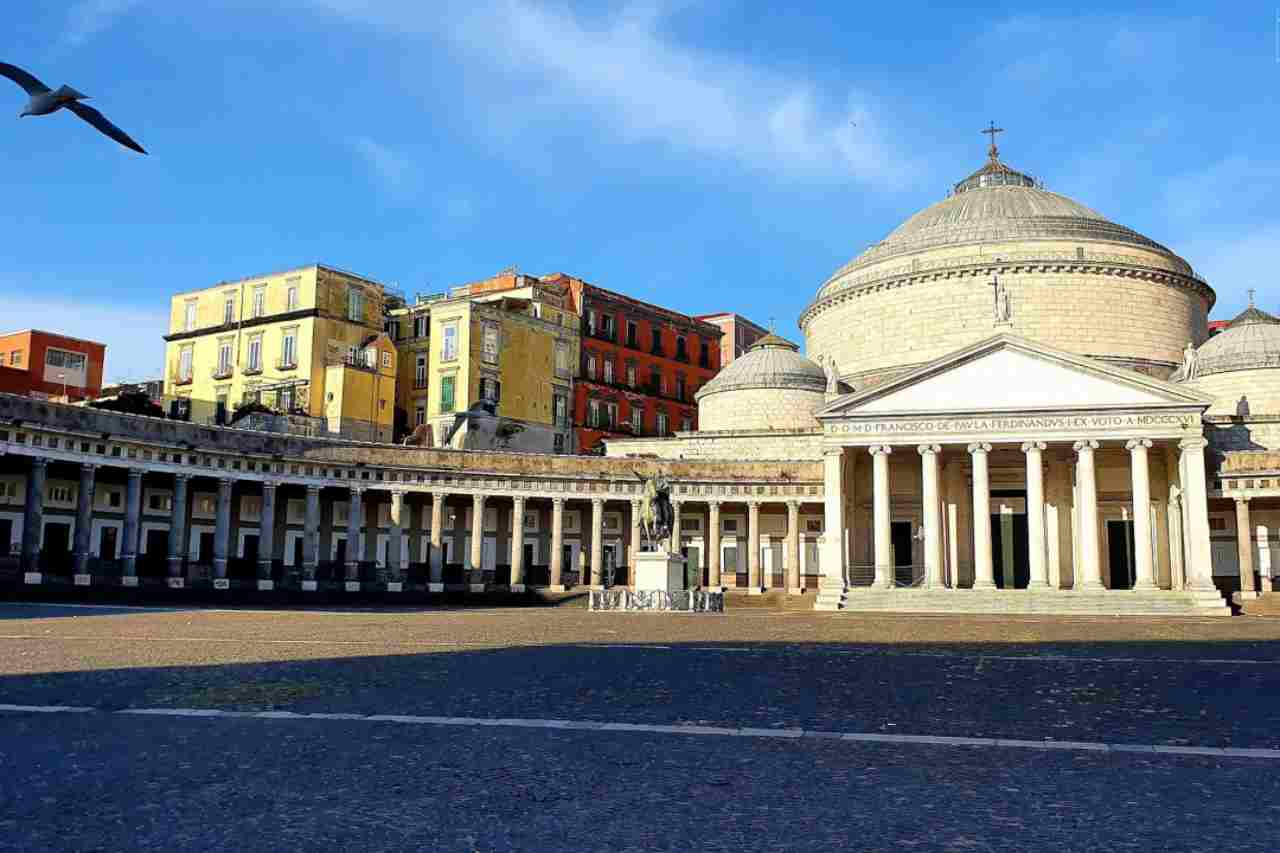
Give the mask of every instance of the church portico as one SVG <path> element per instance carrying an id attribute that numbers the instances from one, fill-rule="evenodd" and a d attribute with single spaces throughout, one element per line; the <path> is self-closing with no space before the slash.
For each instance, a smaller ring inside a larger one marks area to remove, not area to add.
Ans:
<path id="1" fill-rule="evenodd" d="M 1127 591 L 1133 600 L 1177 596 L 1193 607 L 1197 592 L 1213 592 L 1207 525 L 1169 526 L 1165 497 L 1176 484 L 1189 519 L 1206 518 L 1204 441 L 1201 418 L 1206 403 L 1199 395 L 1160 381 L 1002 335 L 861 394 L 840 397 L 820 412 L 829 474 L 826 528 L 847 531 L 844 609 L 945 609 L 969 596 L 998 611 L 1017 606 L 1005 598 L 1052 612 L 1057 600 L 1067 610 Z M 1185 556 L 1175 568 L 1172 553 Z M 999 409 L 982 411 L 994 399 Z"/>

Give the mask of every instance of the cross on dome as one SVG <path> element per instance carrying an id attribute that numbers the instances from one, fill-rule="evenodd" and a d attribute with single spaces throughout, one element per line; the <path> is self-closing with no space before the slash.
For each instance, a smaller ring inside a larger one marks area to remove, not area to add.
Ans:
<path id="1" fill-rule="evenodd" d="M 996 142 L 996 135 L 1000 133 L 1005 132 L 1003 128 L 996 128 L 994 121 L 991 121 L 988 128 L 981 131 L 984 135 L 990 135 L 989 157 L 993 162 L 998 161 L 998 148 Z"/>

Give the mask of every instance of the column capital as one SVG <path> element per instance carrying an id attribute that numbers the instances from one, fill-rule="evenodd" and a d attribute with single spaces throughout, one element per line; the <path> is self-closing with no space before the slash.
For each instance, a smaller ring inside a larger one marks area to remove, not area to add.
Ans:
<path id="1" fill-rule="evenodd" d="M 442 490 L 432 490 L 431 494 L 433 501 L 437 501 L 444 502 L 447 498 L 447 493 Z"/>
<path id="2" fill-rule="evenodd" d="M 719 512 L 724 501 L 718 498 L 716 499 L 708 499 L 706 502 L 710 511 Z"/>
<path id="3" fill-rule="evenodd" d="M 600 508 L 602 509 L 605 501 L 604 497 L 592 497 L 591 502 L 593 509 Z"/>
<path id="4" fill-rule="evenodd" d="M 992 446 L 990 443 L 980 442 L 969 443 L 967 449 L 970 454 L 987 454 L 992 450 Z"/>
<path id="5" fill-rule="evenodd" d="M 1089 439 L 1075 441 L 1072 448 L 1078 453 L 1091 452 L 1098 449 L 1100 445 L 1097 440 Z"/>
<path id="6" fill-rule="evenodd" d="M 745 501 L 750 511 L 758 511 L 762 502 L 759 498 L 749 498 Z"/>
<path id="7" fill-rule="evenodd" d="M 485 501 L 487 496 L 483 493 L 477 492 L 472 495 L 473 502 L 477 504 L 483 504 Z"/>
<path id="8" fill-rule="evenodd" d="M 175 482 L 181 481 L 182 482 L 188 482 L 191 478 L 191 474 L 184 472 L 175 472 L 173 475 Z M 272 483 L 270 484 L 274 486 L 276 484 Z"/>
<path id="9" fill-rule="evenodd" d="M 366 489 L 365 486 L 357 484 L 352 484 L 347 487 L 351 497 L 360 497 Z"/>
<path id="10" fill-rule="evenodd" d="M 224 488 L 231 489 L 236 479 L 231 477 L 220 477 L 218 480 L 218 487 L 220 490 Z"/>
<path id="11" fill-rule="evenodd" d="M 1178 443 L 1181 450 L 1202 450 L 1208 446 L 1208 441 L 1203 436 L 1198 437 L 1183 439 Z"/>
<path id="12" fill-rule="evenodd" d="M 1153 442 L 1148 439 L 1131 439 L 1125 444 L 1126 449 L 1132 452 L 1139 450 L 1139 449 L 1144 450 L 1151 448 L 1153 446 Z"/>
<path id="13" fill-rule="evenodd" d="M 930 455 L 938 455 L 941 451 L 941 446 L 937 444 L 922 444 L 917 447 L 917 451 L 921 456 Z"/>
<path id="14" fill-rule="evenodd" d="M 567 500 L 566 498 L 557 496 L 552 498 L 553 507 L 558 510 L 562 510 Z"/>
<path id="15" fill-rule="evenodd" d="M 308 494 L 314 493 L 318 495 L 322 487 L 317 484 L 307 484 L 305 487 Z"/>
<path id="16" fill-rule="evenodd" d="M 798 513 L 802 502 L 798 499 L 790 499 L 786 501 L 788 508 L 790 511 Z"/>
<path id="17" fill-rule="evenodd" d="M 1027 441 L 1022 444 L 1021 447 L 1022 452 L 1026 453 L 1035 452 L 1044 452 L 1047 448 L 1047 443 L 1040 441 Z"/>
<path id="18" fill-rule="evenodd" d="M 46 467 L 49 461 L 47 457 L 39 456 L 30 457 L 31 464 L 36 467 Z"/>
<path id="19" fill-rule="evenodd" d="M 873 456 L 883 455 L 887 456 L 892 454 L 893 450 L 892 446 L 881 444 L 879 445 L 872 445 L 868 447 L 869 454 Z"/>
<path id="20" fill-rule="evenodd" d="M 402 488 L 392 488 L 388 490 L 393 500 L 403 500 L 407 490 Z"/>
<path id="21" fill-rule="evenodd" d="M 130 479 L 138 478 L 139 480 L 143 475 L 143 469 L 134 467 L 127 468 L 127 477 Z"/>
<path id="22" fill-rule="evenodd" d="M 1234 501 L 1235 501 L 1237 505 L 1243 505 L 1247 506 L 1251 500 L 1251 496 L 1243 496 L 1241 497 L 1234 497 Z"/>
<path id="23" fill-rule="evenodd" d="M 268 479 L 261 481 L 261 487 L 264 492 L 271 490 L 272 491 L 278 487 L 279 483 L 273 480 Z"/>
<path id="24" fill-rule="evenodd" d="M 838 447 L 824 447 L 822 453 L 824 457 L 841 456 L 844 454 L 845 449 L 842 445 Z"/>

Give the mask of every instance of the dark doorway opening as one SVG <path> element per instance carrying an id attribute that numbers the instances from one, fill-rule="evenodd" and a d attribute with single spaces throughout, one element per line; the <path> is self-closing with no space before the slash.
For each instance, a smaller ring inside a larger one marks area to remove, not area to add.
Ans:
<path id="1" fill-rule="evenodd" d="M 303 552 L 303 545 L 304 547 L 303 537 L 296 537 L 293 543 L 293 569 L 298 572 L 302 569 L 304 561 Z"/>
<path id="2" fill-rule="evenodd" d="M 0 519 L 0 554 L 8 555 L 11 549 L 11 544 L 13 540 L 13 519 Z"/>
<path id="3" fill-rule="evenodd" d="M 1029 528 L 1026 514 L 1008 514 L 991 515 L 993 567 L 996 587 L 1000 589 L 1024 589 L 1028 587 L 1030 578 L 1029 553 Z"/>
<path id="4" fill-rule="evenodd" d="M 198 563 L 202 565 L 211 565 L 214 558 L 214 549 L 215 533 L 205 531 L 200 533 L 199 539 L 198 558 Z"/>
<path id="5" fill-rule="evenodd" d="M 336 540 L 335 563 L 339 565 L 345 566 L 347 559 L 347 541 L 344 537 Z"/>
<path id="6" fill-rule="evenodd" d="M 911 521 L 891 522 L 891 539 L 894 557 L 894 581 L 897 586 L 914 586 L 913 567 L 913 533 Z"/>
<path id="7" fill-rule="evenodd" d="M 1133 523 L 1129 521 L 1107 521 L 1107 533 L 1109 564 L 1109 581 L 1108 585 L 1110 589 L 1132 589 L 1134 585 L 1135 565 L 1135 541 Z"/>
<path id="8" fill-rule="evenodd" d="M 139 561 L 139 572 L 140 576 L 159 577 L 166 574 L 167 554 L 169 535 L 167 530 L 150 529 L 146 532 L 145 545 L 145 555 Z"/>
<path id="9" fill-rule="evenodd" d="M 47 522 L 44 528 L 44 541 L 41 557 L 41 566 L 46 569 L 67 569 L 70 565 L 70 545 L 71 529 L 70 524 L 62 522 Z"/>
<path id="10" fill-rule="evenodd" d="M 118 531 L 116 527 L 104 527 L 100 529 L 98 548 L 99 560 L 113 560 L 117 559 L 118 549 Z"/>

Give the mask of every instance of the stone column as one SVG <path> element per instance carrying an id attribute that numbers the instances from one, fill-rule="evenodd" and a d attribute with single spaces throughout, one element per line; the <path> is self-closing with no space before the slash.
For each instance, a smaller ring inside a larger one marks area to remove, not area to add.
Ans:
<path id="1" fill-rule="evenodd" d="M 1135 550 L 1135 590 L 1153 590 L 1157 588 L 1153 555 L 1153 535 L 1151 521 L 1151 500 L 1148 451 L 1152 444 L 1149 439 L 1134 439 L 1125 444 L 1131 455 L 1131 468 Z"/>
<path id="2" fill-rule="evenodd" d="M 174 476 L 174 480 L 167 554 L 168 576 L 171 580 L 183 578 L 183 567 L 187 551 L 188 509 L 188 497 L 189 475 L 180 473 Z"/>
<path id="3" fill-rule="evenodd" d="M 760 505 L 758 501 L 748 501 L 748 574 L 749 594 L 755 595 L 762 592 L 759 519 L 760 513 Z"/>
<path id="4" fill-rule="evenodd" d="M 361 543 L 364 510 L 363 488 L 352 484 L 349 488 L 346 539 L 345 570 L 345 579 L 347 583 L 360 583 L 360 561 L 363 550 Z M 433 538 L 438 534 L 433 526 Z"/>
<path id="5" fill-rule="evenodd" d="M 602 564 L 603 544 L 603 512 L 604 502 L 602 498 L 593 498 L 591 502 L 592 508 L 591 548 L 590 555 L 590 586 L 598 588 L 603 584 Z"/>
<path id="6" fill-rule="evenodd" d="M 34 456 L 31 460 L 31 467 L 26 483 L 22 540 L 22 563 L 24 572 L 36 574 L 35 582 L 39 582 L 41 541 L 43 521 L 43 503 L 48 459 Z"/>
<path id="7" fill-rule="evenodd" d="M 443 591 L 443 573 L 444 561 L 443 538 L 443 514 L 446 497 L 445 493 L 438 491 L 432 493 L 432 512 L 429 563 L 429 591 Z"/>
<path id="8" fill-rule="evenodd" d="M 1077 589 L 1096 590 L 1103 588 L 1101 575 L 1095 457 L 1095 451 L 1099 446 L 1096 440 L 1084 440 L 1073 443 L 1077 456 L 1077 484 L 1079 499 L 1077 513 L 1080 544 L 1080 559 L 1077 568 Z"/>
<path id="9" fill-rule="evenodd" d="M 630 584 L 634 589 L 639 556 L 642 546 L 642 533 L 640 516 L 641 512 L 641 502 L 633 499 L 630 503 L 630 545 L 628 562 L 631 568 L 630 579 Z"/>
<path id="10" fill-rule="evenodd" d="M 276 495 L 277 483 L 264 480 L 262 484 L 262 503 L 259 526 L 258 576 L 260 581 L 272 582 L 273 569 Z"/>
<path id="11" fill-rule="evenodd" d="M 889 457 L 893 448 L 887 445 L 877 445 L 868 448 L 873 460 L 873 548 L 875 572 L 873 585 L 878 588 L 892 588 L 894 580 L 894 563 L 892 549 Z"/>
<path id="12" fill-rule="evenodd" d="M 959 588 L 961 561 L 961 536 L 963 529 L 961 518 L 963 499 L 963 471 L 959 460 L 953 456 L 946 463 L 945 477 L 946 487 L 946 516 L 945 523 L 947 535 L 947 552 L 948 584 L 953 589 Z"/>
<path id="13" fill-rule="evenodd" d="M 788 594 L 795 595 L 803 594 L 800 560 L 800 501 L 788 501 L 787 575 L 787 582 Z"/>
<path id="14" fill-rule="evenodd" d="M 469 579 L 470 584 L 474 586 L 483 584 L 483 547 L 485 520 L 485 505 L 486 497 L 482 494 L 473 494 L 471 542 L 470 546 L 469 569 L 473 574 Z"/>
<path id="15" fill-rule="evenodd" d="M 939 463 L 940 446 L 936 444 L 927 444 L 918 446 L 922 464 L 922 504 L 925 535 L 924 545 L 925 587 L 932 589 L 943 587 L 942 556 L 942 530 Z"/>
<path id="16" fill-rule="evenodd" d="M 215 520 L 215 534 L 213 550 L 214 574 L 215 580 L 223 580 L 227 578 L 232 507 L 232 480 L 228 478 L 218 480 L 218 489 Z"/>
<path id="17" fill-rule="evenodd" d="M 1036 441 L 1030 441 L 1022 444 L 1022 450 L 1025 455 L 1026 477 L 1026 507 L 1028 523 L 1029 563 L 1029 589 L 1044 589 L 1049 587 L 1044 476 L 1043 453 L 1047 444 Z"/>
<path id="18" fill-rule="evenodd" d="M 306 498 L 304 523 L 303 574 L 304 581 L 314 585 L 319 559 L 320 495 L 320 487 L 316 485 L 307 485 L 306 490 Z"/>
<path id="19" fill-rule="evenodd" d="M 1188 588 L 1196 591 L 1217 592 L 1213 581 L 1211 544 L 1208 517 L 1205 457 L 1204 450 L 1208 441 L 1202 437 L 1182 440 L 1179 445 L 1182 455 L 1184 498 L 1188 520 L 1189 555 L 1186 567 Z"/>
<path id="20" fill-rule="evenodd" d="M 1250 504 L 1248 498 L 1236 498 L 1236 520 L 1240 577 L 1242 593 L 1248 595 L 1255 592 L 1254 575 L 1254 558 L 1253 535 L 1250 514 Z"/>
<path id="21" fill-rule="evenodd" d="M 822 540 L 820 561 L 822 576 L 821 586 L 838 589 L 842 595 L 846 584 L 845 511 L 843 473 L 844 448 L 826 448 L 823 453 L 824 475 L 824 530 Z"/>
<path id="22" fill-rule="evenodd" d="M 713 500 L 708 503 L 708 528 L 707 545 L 708 575 L 709 585 L 713 591 L 724 589 L 724 585 L 722 581 L 720 536 L 721 518 L 721 501 Z"/>
<path id="23" fill-rule="evenodd" d="M 978 442 L 967 446 L 972 458 L 973 482 L 972 488 L 973 498 L 974 580 L 973 589 L 995 589 L 990 511 L 989 454 L 991 450 L 991 444 Z"/>
<path id="24" fill-rule="evenodd" d="M 552 515 L 551 548 L 549 571 L 549 581 L 551 591 L 561 592 L 565 590 L 563 579 L 563 517 L 565 502 L 564 498 L 557 497 L 552 499 L 553 508 Z"/>
<path id="25" fill-rule="evenodd" d="M 511 536 L 510 577 L 509 584 L 512 592 L 524 592 L 524 530 L 525 496 L 515 496 L 513 500 L 513 509 L 511 515 Z"/>
<path id="26" fill-rule="evenodd" d="M 80 478 L 77 499 L 77 514 L 73 548 L 75 584 L 89 584 L 88 564 L 91 550 L 92 512 L 95 488 L 96 464 L 85 463 L 80 466 Z"/>
<path id="27" fill-rule="evenodd" d="M 669 550 L 672 555 L 681 555 L 681 532 L 682 510 L 682 502 L 678 501 L 672 501 L 672 528 L 669 539 Z"/>
<path id="28" fill-rule="evenodd" d="M 392 490 L 390 494 L 391 500 L 389 515 L 389 531 L 387 553 L 388 582 L 392 584 L 402 584 L 403 562 L 403 530 L 404 492 L 400 490 Z"/>
<path id="29" fill-rule="evenodd" d="M 122 578 L 125 585 L 136 586 L 136 570 L 141 528 L 142 469 L 129 469 L 127 473 L 126 500 L 126 514 L 123 531 L 122 556 Z"/>

